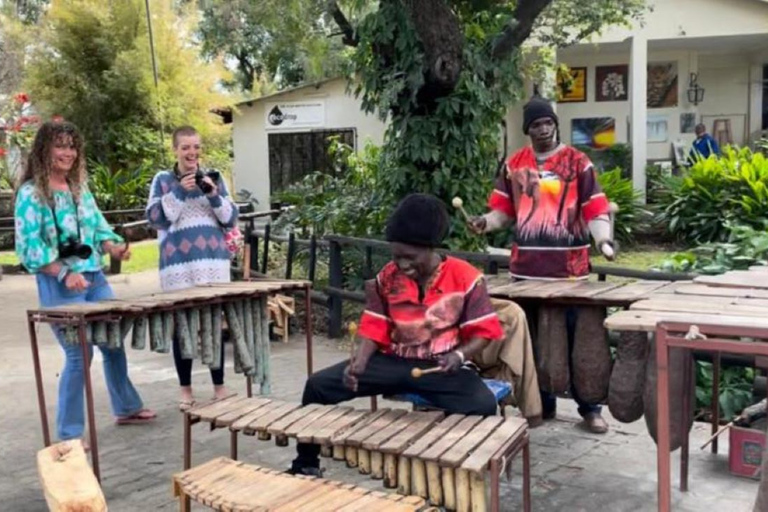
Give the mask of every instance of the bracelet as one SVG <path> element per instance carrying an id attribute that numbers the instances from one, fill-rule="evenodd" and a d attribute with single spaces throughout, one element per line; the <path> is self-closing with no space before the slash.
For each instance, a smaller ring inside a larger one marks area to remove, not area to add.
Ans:
<path id="1" fill-rule="evenodd" d="M 462 351 L 458 350 L 455 350 L 454 353 L 455 353 L 460 357 L 462 365 L 465 361 L 465 357 Z"/>
<path id="2" fill-rule="evenodd" d="M 70 271 L 69 267 L 63 264 L 62 264 L 57 276 L 57 280 L 59 283 L 63 283 Z"/>

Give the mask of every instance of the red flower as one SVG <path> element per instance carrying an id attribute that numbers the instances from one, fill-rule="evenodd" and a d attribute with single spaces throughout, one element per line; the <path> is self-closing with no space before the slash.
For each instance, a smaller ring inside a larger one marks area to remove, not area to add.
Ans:
<path id="1" fill-rule="evenodd" d="M 5 157 L 7 153 L 5 149 L 5 148 L 0 147 L 0 158 L 1 158 Z"/>
<path id="2" fill-rule="evenodd" d="M 59 115 L 54 115 L 53 117 L 52 115 L 51 121 L 57 123 L 63 122 L 64 120 L 63 116 Z"/>
<path id="3" fill-rule="evenodd" d="M 15 101 L 20 104 L 24 104 L 29 102 L 29 96 L 25 93 L 22 92 L 15 95 L 14 98 Z"/>

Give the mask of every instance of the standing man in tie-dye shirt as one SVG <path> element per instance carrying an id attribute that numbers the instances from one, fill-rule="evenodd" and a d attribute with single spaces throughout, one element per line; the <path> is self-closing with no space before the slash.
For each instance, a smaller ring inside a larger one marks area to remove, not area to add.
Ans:
<path id="1" fill-rule="evenodd" d="M 599 251 L 608 259 L 614 259 L 614 247 L 611 235 L 608 200 L 599 185 L 593 165 L 587 156 L 574 148 L 558 142 L 558 118 L 549 102 L 539 97 L 535 97 L 524 106 L 523 132 L 531 138 L 532 145 L 519 150 L 508 159 L 505 172 L 499 176 L 489 200 L 490 213 L 469 219 L 470 227 L 478 233 L 485 233 L 515 224 L 515 239 L 511 249 L 510 272 L 515 279 L 551 280 L 587 280 L 590 269 L 589 254 L 591 234 Z M 601 415 L 600 405 L 583 402 L 572 387 L 571 392 L 588 429 L 596 433 L 604 433 L 609 428 Z M 573 347 L 578 314 L 576 308 L 567 308 L 566 321 L 569 350 Z M 543 415 L 545 419 L 555 417 L 556 401 L 554 394 L 542 390 Z M 537 312 L 526 307 L 529 327 L 536 333 Z"/>
<path id="2" fill-rule="evenodd" d="M 464 362 L 479 354 L 489 343 L 500 342 L 505 333 L 490 301 L 481 272 L 465 261 L 440 255 L 435 249 L 440 246 L 448 231 L 449 219 L 444 205 L 434 196 L 414 193 L 403 200 L 388 221 L 386 237 L 391 244 L 393 258 L 366 287 L 366 304 L 358 334 L 360 345 L 354 357 L 313 374 L 305 385 L 302 403 L 334 404 L 358 397 L 416 393 L 447 413 L 494 415 L 497 409 L 496 399 L 476 371 L 464 367 Z M 298 443 L 298 455 L 289 471 L 294 474 L 319 475 L 319 445 Z M 440 366 L 441 371 L 414 378 L 410 372 L 415 368 L 425 369 Z"/>

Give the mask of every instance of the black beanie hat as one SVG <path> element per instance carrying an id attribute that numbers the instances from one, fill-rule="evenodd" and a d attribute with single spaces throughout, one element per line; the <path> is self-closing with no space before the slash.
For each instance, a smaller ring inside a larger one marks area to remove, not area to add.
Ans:
<path id="1" fill-rule="evenodd" d="M 386 241 L 395 242 L 416 246 L 432 248 L 439 247 L 447 235 L 449 226 L 449 216 L 443 203 L 433 195 L 415 193 L 407 196 L 400 202 L 388 220 L 386 228 Z"/>
<path id="2" fill-rule="evenodd" d="M 559 126 L 559 120 L 550 102 L 539 96 L 534 96 L 523 108 L 523 131 L 525 135 L 528 135 L 528 131 L 531 124 L 538 119 L 549 117 L 555 122 L 556 126 Z"/>

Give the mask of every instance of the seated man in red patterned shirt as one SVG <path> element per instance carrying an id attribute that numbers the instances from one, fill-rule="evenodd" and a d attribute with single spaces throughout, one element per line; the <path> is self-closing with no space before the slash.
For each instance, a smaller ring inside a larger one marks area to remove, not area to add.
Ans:
<path id="1" fill-rule="evenodd" d="M 305 385 L 302 403 L 334 404 L 358 397 L 415 393 L 449 413 L 492 415 L 497 411 L 496 399 L 476 371 L 463 367 L 463 363 L 481 352 L 488 343 L 501 340 L 503 331 L 489 298 L 481 272 L 462 260 L 442 256 L 435 251 L 441 244 L 448 231 L 449 219 L 443 203 L 431 195 L 411 194 L 401 202 L 388 221 L 385 235 L 391 246 L 393 259 L 366 288 L 366 306 L 358 333 L 361 342 L 354 357 L 313 374 Z M 298 454 L 289 472 L 296 474 L 319 475 L 319 445 L 298 443 Z M 415 368 L 429 368 L 439 366 L 442 370 L 415 378 L 410 373 Z"/>

